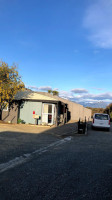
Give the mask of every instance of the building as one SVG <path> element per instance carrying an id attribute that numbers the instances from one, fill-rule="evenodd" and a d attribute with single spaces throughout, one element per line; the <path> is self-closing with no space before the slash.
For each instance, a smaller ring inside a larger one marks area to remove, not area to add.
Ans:
<path id="1" fill-rule="evenodd" d="M 86 117 L 87 122 L 88 121 L 92 120 L 91 119 L 92 112 L 91 109 L 85 108 L 84 106 L 74 102 L 67 99 L 62 98 L 58 96 L 54 96 L 51 94 L 44 92 L 39 92 L 37 93 L 45 95 L 51 97 L 52 97 L 52 96 L 59 101 L 62 102 L 67 105 L 67 110 L 68 114 L 67 117 L 68 115 L 68 120 L 78 121 L 80 117 L 80 120 L 84 121 Z"/>
<path id="2" fill-rule="evenodd" d="M 91 118 L 91 110 L 86 108 L 81 105 L 66 99 L 61 98 L 57 96 L 54 96 L 50 94 L 41 92 L 34 92 L 29 90 L 25 90 L 25 91 L 18 92 L 12 104 L 4 109 L 2 113 L 2 120 L 7 122 L 16 123 L 17 123 L 19 119 L 22 123 L 30 124 L 45 125 L 58 125 L 59 123 L 63 123 L 63 124 L 69 121 L 69 120 L 78 121 L 79 119 L 84 120 L 86 119 L 88 122 Z"/>
<path id="3" fill-rule="evenodd" d="M 67 110 L 65 103 L 61 102 L 58 100 L 52 97 L 49 97 L 45 95 L 39 94 L 35 92 L 29 91 L 25 90 L 27 91 L 24 91 L 18 92 L 12 104 L 3 110 L 2 115 L 2 120 L 7 122 L 16 123 L 18 122 L 18 119 L 22 121 L 22 123 L 31 124 L 36 124 L 41 125 L 39 124 L 46 125 L 51 125 L 55 124 L 57 125 L 59 120 L 59 116 L 66 120 L 65 118 L 66 108 Z"/>

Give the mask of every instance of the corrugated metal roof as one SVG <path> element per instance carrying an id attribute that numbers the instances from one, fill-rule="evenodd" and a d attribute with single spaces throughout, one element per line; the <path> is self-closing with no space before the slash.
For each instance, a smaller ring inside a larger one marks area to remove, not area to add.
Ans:
<path id="1" fill-rule="evenodd" d="M 35 92 L 27 91 L 21 91 L 17 93 L 15 97 L 16 100 L 26 99 L 29 100 L 38 100 L 53 101 L 58 101 L 58 100 L 52 97 L 46 96 Z"/>

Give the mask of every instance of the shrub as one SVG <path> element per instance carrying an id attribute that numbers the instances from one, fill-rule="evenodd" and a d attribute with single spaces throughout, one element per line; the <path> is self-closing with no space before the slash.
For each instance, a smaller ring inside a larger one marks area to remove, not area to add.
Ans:
<path id="1" fill-rule="evenodd" d="M 25 121 L 20 119 L 20 117 L 17 121 L 18 124 L 25 124 Z"/>

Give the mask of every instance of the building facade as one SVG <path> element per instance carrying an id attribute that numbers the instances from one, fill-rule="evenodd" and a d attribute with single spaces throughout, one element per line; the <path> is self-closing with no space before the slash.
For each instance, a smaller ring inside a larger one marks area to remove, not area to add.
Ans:
<path id="1" fill-rule="evenodd" d="M 6 122 L 14 123 L 18 123 L 19 120 L 23 123 L 29 124 L 46 125 L 57 125 L 60 123 L 64 124 L 70 120 L 76 121 L 81 120 L 85 120 L 90 121 L 91 117 L 91 110 L 86 108 L 81 105 L 71 101 L 55 96 L 50 95 L 47 93 L 41 93 L 29 91 L 20 91 L 22 92 L 18 92 L 11 106 L 2 111 L 2 120 Z"/>

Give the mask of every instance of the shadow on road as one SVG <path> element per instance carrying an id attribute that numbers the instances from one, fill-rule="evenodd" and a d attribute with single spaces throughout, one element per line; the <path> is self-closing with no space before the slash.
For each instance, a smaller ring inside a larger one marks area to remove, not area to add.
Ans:
<path id="1" fill-rule="evenodd" d="M 18 157 L 24 154 L 29 153 L 30 153 L 36 150 L 44 147 L 48 145 L 65 137 L 69 136 L 74 135 L 77 130 L 77 123 L 69 123 L 62 126 L 56 127 L 51 128 L 45 131 L 40 132 L 42 131 L 36 133 L 14 131 L 5 131 L 0 133 L 0 163 L 8 162 L 10 160 L 16 157 Z M 33 126 L 32 128 L 32 132 L 33 132 Z M 37 128 L 38 130 L 38 127 Z"/>

